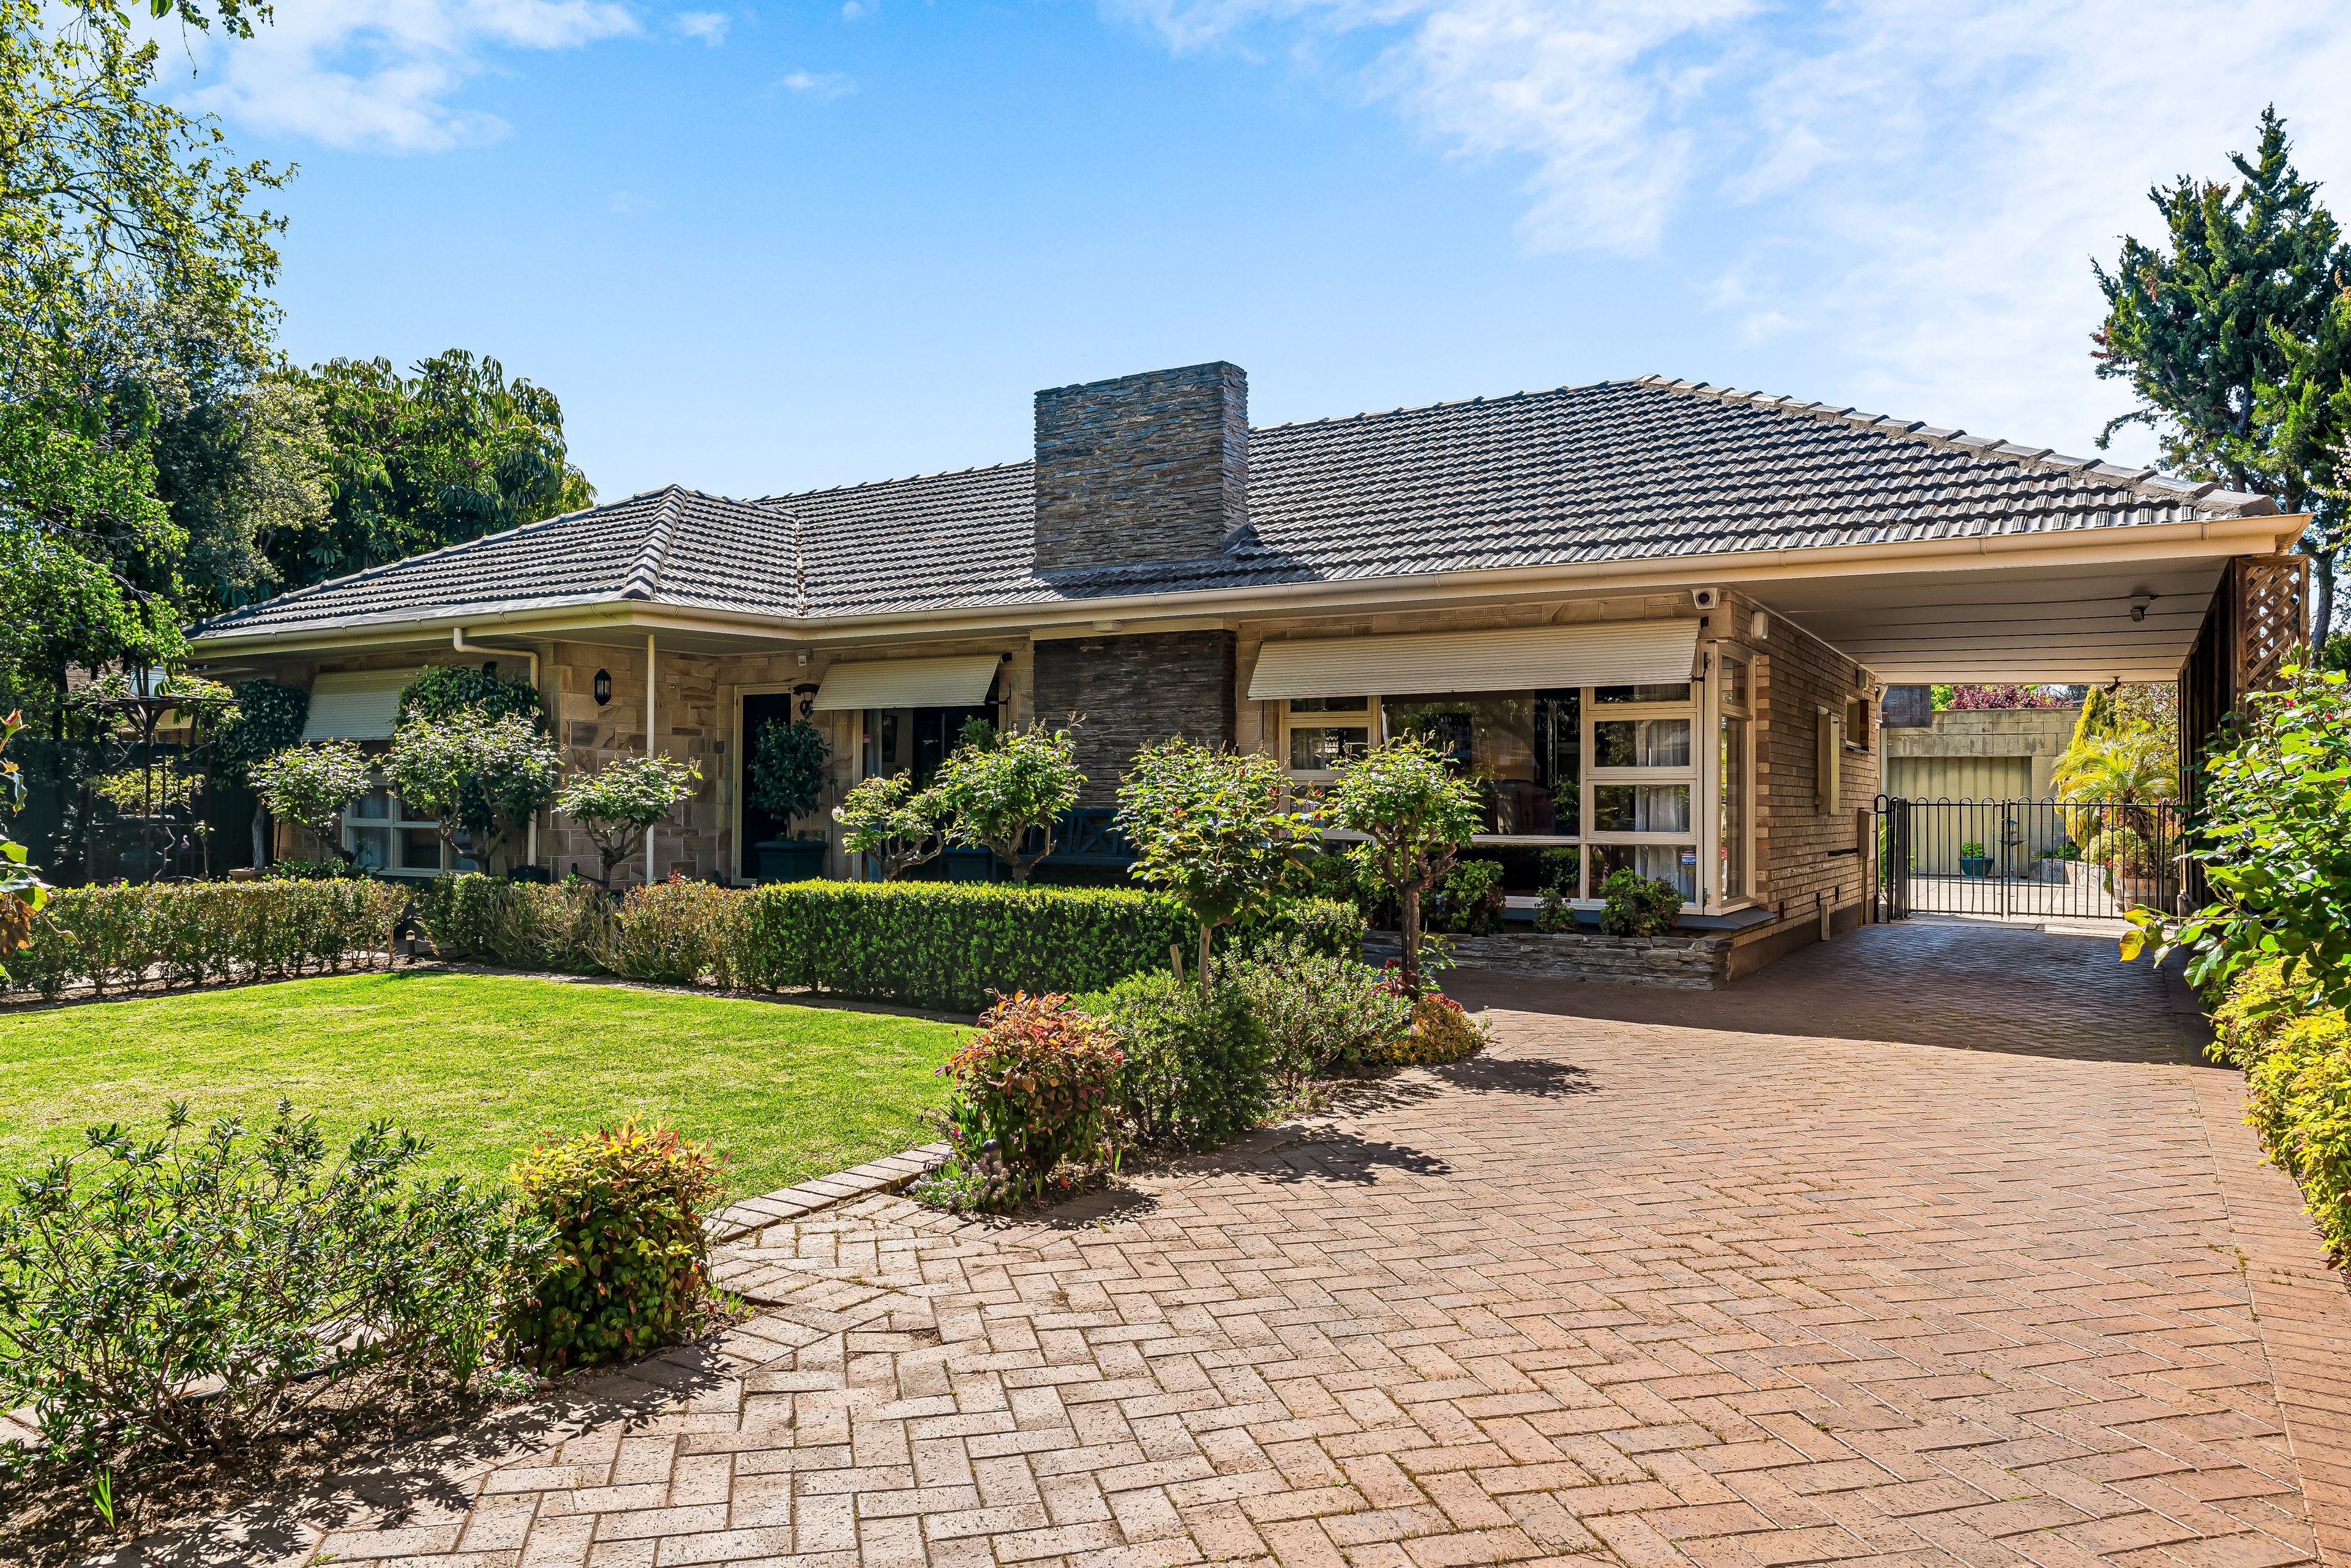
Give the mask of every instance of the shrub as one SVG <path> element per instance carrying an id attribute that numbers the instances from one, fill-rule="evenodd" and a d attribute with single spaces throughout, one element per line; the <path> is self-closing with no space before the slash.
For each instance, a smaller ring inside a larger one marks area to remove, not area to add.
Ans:
<path id="1" fill-rule="evenodd" d="M 398 695 L 401 716 L 440 721 L 470 712 L 492 722 L 511 716 L 537 722 L 543 719 L 543 704 L 538 691 L 527 680 L 507 680 L 496 673 L 472 664 L 439 664 L 424 667 Z"/>
<path id="2" fill-rule="evenodd" d="M 1270 1070 L 1290 1079 L 1361 1070 L 1385 1054 L 1410 1031 L 1411 1006 L 1395 987 L 1384 983 L 1380 971 L 1351 956 L 1330 956 L 1298 937 L 1270 939 L 1229 967 L 1230 978 L 1246 996 L 1268 1031 Z"/>
<path id="3" fill-rule="evenodd" d="M 1165 964 L 1170 945 L 1187 943 L 1191 922 L 1180 905 L 1162 895 L 1113 889 L 1049 889 L 979 883 L 851 883 L 815 882 L 759 887 L 746 900 L 741 984 L 768 990 L 803 986 L 839 995 L 963 1011 L 979 1011 L 993 991 L 1063 992 L 1098 990 L 1140 969 Z"/>
<path id="4" fill-rule="evenodd" d="M 1671 930 L 1678 917 L 1683 901 L 1678 888 L 1670 882 L 1643 876 L 1626 866 L 1611 873 L 1601 889 L 1605 904 L 1600 922 L 1603 933 L 1612 936 L 1651 937 Z"/>
<path id="5" fill-rule="evenodd" d="M 1457 862 L 1436 889 L 1429 927 L 1432 931 L 1487 936 L 1502 929 L 1506 900 L 1502 888 L 1503 866 L 1491 861 L 1467 860 Z"/>
<path id="6" fill-rule="evenodd" d="M 1334 958 L 1359 959 L 1366 933 L 1365 920 L 1354 904 L 1325 899 L 1293 899 L 1241 917 L 1224 929 L 1218 950 L 1230 953 L 1244 952 L 1271 940 L 1296 939 L 1312 953 Z"/>
<path id="7" fill-rule="evenodd" d="M 548 1267 L 532 1293 L 513 1313 L 509 1324 L 519 1353 L 529 1364 L 550 1371 L 592 1364 L 671 1343 L 690 1327 L 708 1291 L 704 1218 L 721 1189 L 717 1163 L 705 1146 L 683 1140 L 675 1132 L 630 1123 L 549 1146 L 535 1147 L 517 1160 L 509 1174 L 525 1204 L 553 1233 Z"/>
<path id="8" fill-rule="evenodd" d="M 2335 1261 L 2351 1260 L 2351 1021 L 2342 1010 L 2324 1010 L 2297 1017 L 2277 1031 L 2267 1052 L 2255 1061 L 2249 1075 L 2248 1119 L 2258 1130 L 2273 1160 L 2298 1180 L 2307 1207 Z"/>
<path id="9" fill-rule="evenodd" d="M 407 889 L 370 879 L 122 884 L 59 890 L 31 927 L 26 946 L 0 956 L 0 989 L 35 990 L 52 999 L 75 984 L 87 984 L 97 992 L 150 983 L 174 986 L 337 969 L 355 961 L 371 968 L 390 949 L 393 927 L 409 899 Z"/>
<path id="10" fill-rule="evenodd" d="M 1459 1060 L 1476 1052 L 1486 1043 L 1486 1030 L 1453 998 L 1430 991 L 1413 1003 L 1411 1035 L 1400 1049 L 1411 1064 L 1434 1065 Z"/>
<path id="11" fill-rule="evenodd" d="M 938 1072 L 956 1082 L 947 1114 L 961 1165 L 990 1152 L 1000 1155 L 1010 1184 L 1023 1196 L 1040 1195 L 1053 1168 L 1066 1159 L 1107 1154 L 1123 1054 L 1102 1023 L 1071 1008 L 1066 996 L 1015 994 L 999 998 L 981 1019 L 981 1028 Z"/>
<path id="12" fill-rule="evenodd" d="M 493 963 L 514 968 L 592 974 L 603 968 L 609 912 L 607 899 L 596 886 L 573 879 L 552 884 L 535 884 L 473 873 L 432 879 L 418 895 L 415 918 L 441 958 Z"/>
<path id="13" fill-rule="evenodd" d="M 117 1126 L 90 1129 L 85 1149 L 14 1184 L 17 1202 L 0 1218 L 0 1396 L 32 1406 L 46 1458 L 68 1460 L 152 1437 L 183 1445 L 213 1434 L 225 1418 L 276 1412 L 362 1368 L 444 1369 L 465 1381 L 492 1354 L 507 1301 L 518 1296 L 546 1244 L 542 1228 L 519 1216 L 507 1197 L 459 1184 L 401 1186 L 428 1145 L 381 1121 L 366 1128 L 331 1167 L 316 1122 L 283 1103 L 257 1141 L 233 1119 L 193 1137 L 185 1104 L 171 1105 L 162 1137 L 141 1143 Z M 220 1378 L 216 1398 L 189 1398 L 190 1385 Z"/>
<path id="14" fill-rule="evenodd" d="M 2212 1014 L 2216 1038 L 2207 1053 L 2214 1060 L 2249 1070 L 2270 1051 L 2281 1031 L 2294 1019 L 2298 990 L 2283 975 L 2282 965 L 2273 960 L 2242 972 Z"/>
<path id="15" fill-rule="evenodd" d="M 1268 1028 L 1256 1013 L 1250 995 L 1221 966 L 1213 963 L 1202 984 L 1186 984 L 1164 970 L 1135 974 L 1085 1005 L 1111 1030 L 1125 1058 L 1117 1084 L 1123 1118 L 1138 1142 L 1209 1148 L 1261 1121 L 1269 1105 Z"/>
<path id="16" fill-rule="evenodd" d="M 630 978 L 673 985 L 692 985 L 707 974 L 724 989 L 736 987 L 743 924 L 741 912 L 748 893 L 674 876 L 664 883 L 629 890 L 605 930 L 597 955 L 603 968 Z"/>
<path id="17" fill-rule="evenodd" d="M 1534 923 L 1535 931 L 1546 934 L 1574 933 L 1580 929 L 1580 923 L 1575 911 L 1569 903 L 1569 896 L 1559 885 L 1552 885 L 1543 891 Z"/>

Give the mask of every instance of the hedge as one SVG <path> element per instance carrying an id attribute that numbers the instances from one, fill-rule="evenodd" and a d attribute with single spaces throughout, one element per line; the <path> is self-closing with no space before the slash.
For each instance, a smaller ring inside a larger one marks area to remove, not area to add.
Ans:
<path id="1" fill-rule="evenodd" d="M 2301 1008 L 2297 991 L 2284 982 L 2276 959 L 2241 972 L 2214 1017 L 2220 1037 L 2210 1054 L 2247 1070 L 2247 1122 L 2256 1129 L 2272 1161 L 2296 1179 L 2334 1261 L 2351 1262 L 2351 1020 L 2343 1009 Z"/>
<path id="2" fill-rule="evenodd" d="M 1170 947 L 1191 951 L 1197 927 L 1183 905 L 1163 894 L 1115 889 L 1029 887 L 1012 884 L 808 882 L 763 887 L 749 894 L 738 964 L 742 983 L 757 989 L 807 988 L 836 995 L 951 1010 L 976 1011 L 987 1006 L 992 993 L 1079 993 L 1103 989 L 1127 976 L 1168 964 Z M 1295 931 L 1320 952 L 1359 954 L 1364 926 L 1354 909 L 1319 900 L 1298 904 L 1235 936 L 1234 940 Z"/>
<path id="3" fill-rule="evenodd" d="M 389 955 L 393 929 L 411 895 L 404 887 L 370 880 L 119 884 L 60 890 L 33 924 L 29 946 L 0 957 L 0 991 L 35 991 L 53 999 L 73 986 L 87 985 L 97 992 L 159 982 L 167 987 L 330 971 L 354 963 L 371 967 Z"/>

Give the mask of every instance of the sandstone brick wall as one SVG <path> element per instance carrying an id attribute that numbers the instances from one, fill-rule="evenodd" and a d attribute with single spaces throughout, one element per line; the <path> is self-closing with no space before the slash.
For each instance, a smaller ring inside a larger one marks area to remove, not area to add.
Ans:
<path id="1" fill-rule="evenodd" d="M 1046 640 L 1034 644 L 1034 703 L 1040 721 L 1058 727 L 1074 713 L 1085 720 L 1077 732 L 1077 755 L 1088 779 L 1080 800 L 1087 806 L 1113 806 L 1121 776 L 1135 751 L 1177 735 L 1207 744 L 1231 745 L 1235 731 L 1236 638 L 1227 631 L 1200 631 Z"/>

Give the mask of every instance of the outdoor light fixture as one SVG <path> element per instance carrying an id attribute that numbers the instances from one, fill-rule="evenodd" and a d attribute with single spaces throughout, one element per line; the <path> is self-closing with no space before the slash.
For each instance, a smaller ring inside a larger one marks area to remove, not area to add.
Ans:
<path id="1" fill-rule="evenodd" d="M 2133 622 L 2141 622 L 2145 620 L 2147 609 L 2154 602 L 2156 595 L 2141 592 L 2132 596 L 2130 602 L 2130 617 Z"/>
<path id="2" fill-rule="evenodd" d="M 594 699 L 599 706 L 607 705 L 611 700 L 612 689 L 611 674 L 608 670 L 599 669 L 593 677 L 592 689 Z"/>

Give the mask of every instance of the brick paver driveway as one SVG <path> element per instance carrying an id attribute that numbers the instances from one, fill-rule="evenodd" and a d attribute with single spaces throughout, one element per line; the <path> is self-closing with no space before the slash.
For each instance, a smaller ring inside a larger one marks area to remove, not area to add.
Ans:
<path id="1" fill-rule="evenodd" d="M 1866 929 L 1719 994 L 1691 996 L 1464 977 L 1459 990 L 1497 1009 L 1500 1044 L 1483 1059 L 1390 1082 L 1349 1112 L 1132 1185 L 1038 1224 L 959 1222 L 889 1197 L 771 1231 L 729 1267 L 771 1309 L 723 1341 L 607 1379 L 587 1406 L 449 1446 L 249 1537 L 216 1532 L 207 1551 L 497 1564 L 1182 1563 L 1393 1565 L 1534 1561 L 1783 1564 L 1833 1560 L 2259 1564 L 2304 1560 L 2346 1521 L 2351 1386 L 2341 1367 L 2344 1293 L 2235 1116 L 2236 1076 L 2191 1064 L 2186 1010 L 2156 974 L 2116 964 L 2109 945 L 2018 929 Z"/>

